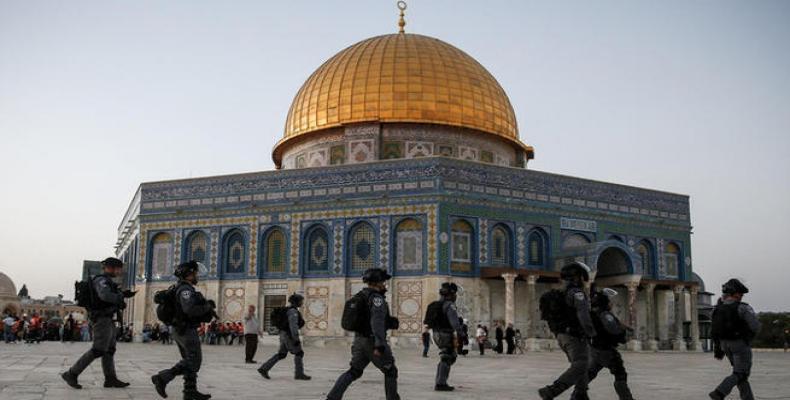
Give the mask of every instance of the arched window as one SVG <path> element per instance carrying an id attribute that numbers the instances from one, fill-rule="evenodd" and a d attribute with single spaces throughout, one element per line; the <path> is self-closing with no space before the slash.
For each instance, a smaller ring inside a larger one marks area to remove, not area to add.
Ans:
<path id="1" fill-rule="evenodd" d="M 151 251 L 151 272 L 154 279 L 168 278 L 172 274 L 173 262 L 173 245 L 172 236 L 167 233 L 158 233 L 152 238 Z"/>
<path id="2" fill-rule="evenodd" d="M 186 260 L 193 260 L 200 263 L 205 267 L 207 267 L 209 263 L 208 256 L 208 243 L 209 243 L 207 235 L 201 231 L 195 231 L 188 236 L 185 247 L 186 251 Z M 200 275 L 206 275 L 209 271 L 202 269 L 199 272 Z"/>
<path id="3" fill-rule="evenodd" d="M 282 229 L 278 228 L 273 228 L 267 235 L 265 241 L 265 261 L 264 272 L 269 273 L 286 273 L 286 238 Z"/>
<path id="4" fill-rule="evenodd" d="M 306 260 L 305 264 L 308 272 L 328 272 L 329 268 L 329 246 L 328 235 L 325 229 L 320 226 L 316 226 L 309 231 L 306 237 Z"/>
<path id="5" fill-rule="evenodd" d="M 563 241 L 562 248 L 564 249 L 568 249 L 583 246 L 589 244 L 589 239 L 585 236 L 581 234 L 575 233 L 566 237 Z"/>
<path id="6" fill-rule="evenodd" d="M 533 230 L 528 237 L 528 259 L 530 265 L 541 266 L 545 265 L 545 254 L 546 244 L 544 235 L 538 230 Z"/>
<path id="7" fill-rule="evenodd" d="M 679 259 L 680 251 L 677 245 L 673 243 L 669 243 L 665 246 L 664 257 L 664 262 L 665 272 L 667 276 L 672 277 L 678 277 Z"/>
<path id="8" fill-rule="evenodd" d="M 643 272 L 645 276 L 655 277 L 655 271 L 654 258 L 652 250 L 650 243 L 646 241 L 643 241 L 638 244 L 636 251 L 640 258 L 642 264 Z"/>
<path id="9" fill-rule="evenodd" d="M 351 248 L 349 249 L 350 253 L 350 263 L 351 271 L 362 271 L 375 266 L 375 252 L 378 245 L 373 227 L 368 222 L 360 222 L 352 227 L 350 237 Z"/>
<path id="10" fill-rule="evenodd" d="M 422 257 L 423 259 L 423 226 L 417 219 L 408 218 L 400 222 L 396 228 L 396 254 L 395 269 L 401 271 L 417 271 L 422 270 L 423 266 Z"/>
<path id="11" fill-rule="evenodd" d="M 458 272 L 471 272 L 472 268 L 472 245 L 473 229 L 470 223 L 463 220 L 457 220 L 452 224 L 451 231 L 451 270 Z"/>
<path id="12" fill-rule="evenodd" d="M 493 229 L 491 237 L 491 259 L 493 264 L 500 265 L 510 265 L 510 237 L 508 232 L 503 226 L 499 225 Z"/>
<path id="13" fill-rule="evenodd" d="M 224 260 L 224 272 L 230 274 L 241 274 L 245 272 L 246 248 L 244 234 L 236 229 L 227 235 L 225 242 L 223 262 Z"/>

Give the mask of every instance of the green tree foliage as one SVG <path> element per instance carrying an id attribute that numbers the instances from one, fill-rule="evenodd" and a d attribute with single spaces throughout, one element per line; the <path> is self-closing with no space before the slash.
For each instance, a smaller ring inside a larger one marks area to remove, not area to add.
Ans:
<path id="1" fill-rule="evenodd" d="M 786 341 L 790 340 L 790 313 L 783 313 L 761 312 L 758 317 L 762 325 L 761 331 L 758 334 L 753 343 L 754 347 L 765 348 L 780 348 L 784 347 Z"/>

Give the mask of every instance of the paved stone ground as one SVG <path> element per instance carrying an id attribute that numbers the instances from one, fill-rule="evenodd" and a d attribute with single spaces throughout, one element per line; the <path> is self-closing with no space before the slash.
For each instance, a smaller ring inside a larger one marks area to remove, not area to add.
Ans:
<path id="1" fill-rule="evenodd" d="M 65 370 L 89 345 L 85 343 L 43 343 L 39 345 L 0 345 L 0 400 L 59 399 L 158 399 L 149 381 L 150 375 L 173 364 L 178 356 L 176 347 L 156 344 L 120 344 L 116 359 L 120 378 L 133 383 L 128 389 L 103 389 L 100 362 L 94 362 L 80 379 L 85 389 L 73 390 L 60 380 L 58 373 Z M 457 387 L 455 394 L 437 393 L 432 390 L 437 358 L 434 347 L 430 359 L 420 358 L 419 349 L 395 349 L 400 373 L 399 384 L 403 400 L 436 399 L 537 399 L 536 389 L 552 381 L 566 366 L 563 355 L 557 352 L 531 353 L 520 356 L 472 355 L 460 359 L 451 376 L 451 383 Z M 322 399 L 338 376 L 347 366 L 349 351 L 342 348 L 307 348 L 306 365 L 314 380 L 305 383 L 292 381 L 292 357 L 283 361 L 271 372 L 273 380 L 265 381 L 256 372 L 257 365 L 244 365 L 242 346 L 205 346 L 204 362 L 199 381 L 199 389 L 212 393 L 215 399 L 297 399 Z M 707 399 L 707 394 L 727 373 L 727 364 L 714 361 L 710 354 L 644 353 L 625 353 L 625 357 L 634 396 L 642 400 L 656 400 Z M 790 399 L 790 353 L 756 353 L 754 370 L 751 380 L 758 399 Z M 384 399 L 382 374 L 371 365 L 362 378 L 347 391 L 346 399 Z M 591 399 L 616 399 L 608 372 L 602 374 L 591 386 Z M 260 346 L 257 358 L 260 362 L 275 351 L 275 346 Z M 177 380 L 169 386 L 170 398 L 180 399 L 181 381 Z"/>

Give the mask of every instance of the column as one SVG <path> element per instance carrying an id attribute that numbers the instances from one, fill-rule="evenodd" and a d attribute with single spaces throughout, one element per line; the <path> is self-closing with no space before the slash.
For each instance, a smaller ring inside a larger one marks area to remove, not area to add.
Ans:
<path id="1" fill-rule="evenodd" d="M 536 284 L 538 277 L 537 275 L 528 275 L 527 280 L 528 317 L 527 331 L 525 333 L 527 351 L 537 351 L 541 349 L 537 338 L 538 322 L 539 317 L 538 312 L 538 302 L 537 297 Z"/>
<path id="2" fill-rule="evenodd" d="M 515 322 L 515 287 L 514 285 L 515 279 L 518 275 L 514 273 L 505 273 L 501 275 L 505 282 L 505 323 L 510 324 Z"/>
<path id="3" fill-rule="evenodd" d="M 686 345 L 683 336 L 683 323 L 684 319 L 683 306 L 683 300 L 684 288 L 682 285 L 678 285 L 673 288 L 674 298 L 674 308 L 675 322 L 673 340 L 672 339 L 673 350 L 678 351 L 686 351 Z"/>
<path id="4" fill-rule="evenodd" d="M 627 308 L 628 306 L 628 325 L 634 330 L 630 335 L 630 339 L 627 345 L 628 349 L 632 351 L 638 351 L 642 350 L 641 343 L 639 339 L 639 333 L 640 329 L 638 325 L 638 319 L 637 298 L 639 283 L 638 281 L 634 282 L 633 281 L 626 284 L 628 291 Z"/>
<path id="5" fill-rule="evenodd" d="M 658 319 L 655 307 L 655 289 L 656 285 L 653 283 L 648 283 L 645 287 L 646 313 L 646 331 L 647 349 L 651 351 L 658 351 L 657 331 L 656 328 Z"/>
<path id="6" fill-rule="evenodd" d="M 700 352 L 702 351 L 702 345 L 700 341 L 699 319 L 698 310 L 698 297 L 699 289 L 696 285 L 690 288 L 690 298 L 691 320 L 690 329 L 691 343 L 690 350 Z"/>

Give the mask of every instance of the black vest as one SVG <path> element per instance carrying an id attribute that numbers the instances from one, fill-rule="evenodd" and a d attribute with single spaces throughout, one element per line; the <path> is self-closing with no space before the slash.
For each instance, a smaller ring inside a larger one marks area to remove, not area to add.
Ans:
<path id="1" fill-rule="evenodd" d="M 739 308 L 742 303 L 737 301 L 730 303 L 721 303 L 716 306 L 713 312 L 712 318 L 711 335 L 713 339 L 734 340 L 751 340 L 754 335 L 749 328 L 745 320 L 742 319 L 739 314 Z"/>

